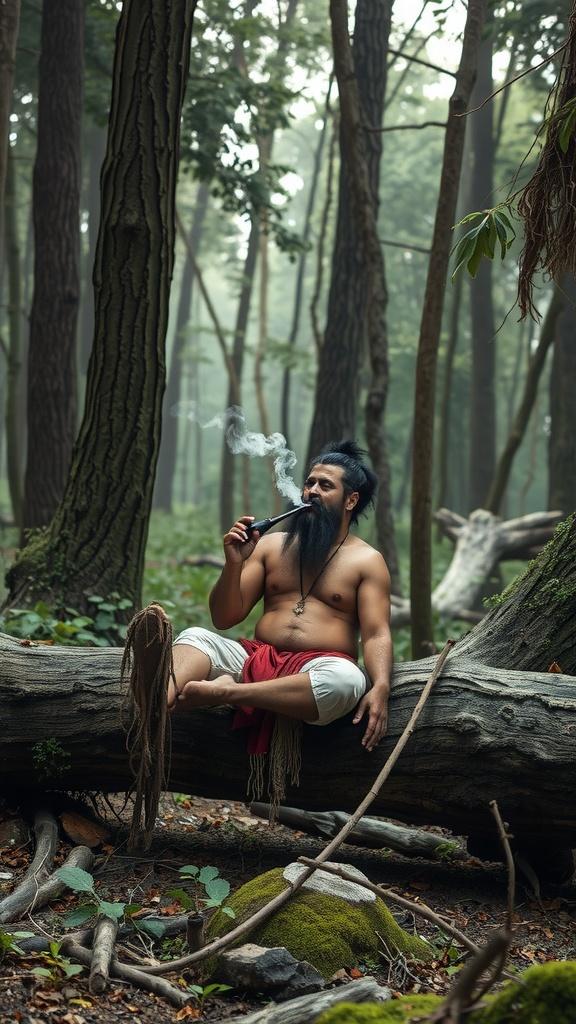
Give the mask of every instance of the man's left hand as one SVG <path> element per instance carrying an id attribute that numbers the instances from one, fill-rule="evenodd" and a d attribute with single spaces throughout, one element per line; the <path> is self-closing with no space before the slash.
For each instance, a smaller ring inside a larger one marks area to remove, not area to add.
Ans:
<path id="1" fill-rule="evenodd" d="M 370 752 L 374 749 L 386 732 L 388 711 L 388 692 L 383 692 L 373 687 L 362 699 L 356 709 L 354 716 L 353 723 L 358 724 L 364 716 L 368 713 L 368 725 L 361 744 Z"/>

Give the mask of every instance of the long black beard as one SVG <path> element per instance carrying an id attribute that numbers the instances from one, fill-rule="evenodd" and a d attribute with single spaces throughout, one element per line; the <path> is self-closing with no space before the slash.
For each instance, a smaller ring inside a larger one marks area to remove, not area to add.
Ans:
<path id="1" fill-rule="evenodd" d="M 316 501 L 314 511 L 307 512 L 288 520 L 285 538 L 283 544 L 283 553 L 290 553 L 301 564 L 303 573 L 313 574 L 319 572 L 326 562 L 339 534 L 342 521 L 343 503 L 341 508 L 328 508 Z"/>

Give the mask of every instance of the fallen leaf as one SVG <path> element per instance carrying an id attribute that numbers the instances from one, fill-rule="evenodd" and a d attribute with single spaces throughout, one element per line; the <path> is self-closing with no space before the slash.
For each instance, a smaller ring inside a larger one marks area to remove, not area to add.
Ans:
<path id="1" fill-rule="evenodd" d="M 349 976 L 353 979 L 358 979 L 363 977 L 363 973 L 358 968 L 354 967 L 352 967 L 349 971 Z"/>
<path id="2" fill-rule="evenodd" d="M 555 660 L 550 665 L 547 670 L 548 673 L 554 673 L 563 674 L 563 670 Z"/>
<path id="3" fill-rule="evenodd" d="M 197 1019 L 201 1016 L 201 1012 L 199 1007 L 193 1006 L 191 1005 L 187 1005 L 177 1012 L 175 1016 L 175 1020 Z"/>
<path id="4" fill-rule="evenodd" d="M 103 826 L 76 812 L 65 811 L 59 817 L 63 828 L 67 835 L 74 843 L 94 848 L 109 840 L 111 836 L 109 831 Z"/>

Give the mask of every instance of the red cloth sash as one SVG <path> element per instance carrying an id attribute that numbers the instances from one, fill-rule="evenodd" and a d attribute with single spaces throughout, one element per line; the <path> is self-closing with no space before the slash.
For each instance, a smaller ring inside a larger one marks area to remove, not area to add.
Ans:
<path id="1" fill-rule="evenodd" d="M 304 664 L 317 657 L 339 657 L 355 663 L 353 658 L 339 651 L 315 650 L 301 652 L 279 651 L 273 646 L 258 640 L 240 639 L 240 643 L 248 655 L 243 667 L 241 683 L 257 682 L 280 678 L 300 673 Z M 232 729 L 249 728 L 248 745 L 248 754 L 264 754 L 268 752 L 276 715 L 274 712 L 242 705 L 236 712 L 233 719 Z"/>

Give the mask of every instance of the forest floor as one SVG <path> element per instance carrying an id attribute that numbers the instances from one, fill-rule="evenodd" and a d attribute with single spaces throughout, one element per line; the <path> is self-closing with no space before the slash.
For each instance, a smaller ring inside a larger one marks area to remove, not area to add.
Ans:
<path id="1" fill-rule="evenodd" d="M 306 835 L 253 818 L 244 804 L 195 798 L 165 797 L 152 848 L 145 857 L 128 857 L 121 831 L 117 831 L 98 853 L 92 870 L 101 898 L 139 903 L 156 914 L 175 914 L 183 911 L 166 893 L 179 884 L 178 869 L 185 864 L 214 865 L 234 889 L 257 874 L 305 855 L 316 856 L 325 844 Z M 0 964 L 0 1018 L 4 1024 L 95 1024 L 108 1021 L 122 1024 L 167 1024 L 177 1020 L 222 1021 L 251 1012 L 266 1002 L 236 991 L 206 998 L 203 1006 L 196 1003 L 178 1011 L 157 997 L 113 980 L 108 993 L 96 998 L 88 991 L 87 970 L 69 980 L 40 978 L 31 972 L 48 964 L 42 953 L 19 956 L 9 953 Z M 412 900 L 424 902 L 449 919 L 479 945 L 504 922 L 506 910 L 506 875 L 502 865 L 482 863 L 473 858 L 453 863 L 408 859 L 388 851 L 371 851 L 346 844 L 334 859 L 360 867 L 373 882 L 383 883 Z M 520 970 L 551 959 L 576 959 L 574 928 L 576 913 L 576 889 L 563 888 L 561 897 L 539 899 L 519 888 L 515 910 L 514 937 L 509 963 Z M 432 925 L 392 906 L 391 910 L 404 929 L 415 930 L 443 950 L 431 965 L 410 964 L 407 970 L 397 965 L 349 964 L 349 978 L 370 974 L 398 994 L 402 992 L 446 992 L 459 965 L 453 944 Z M 32 843 L 20 847 L 0 847 L 0 896 L 9 892 L 29 863 Z M 21 923 L 23 931 L 41 928 L 51 934 L 62 933 L 61 914 L 79 905 L 79 895 L 73 893 Z M 165 940 L 158 955 L 170 959 L 181 954 L 181 940 Z M 63 838 L 56 861 L 61 864 L 71 845 Z M 189 984 L 196 979 L 183 972 Z"/>

